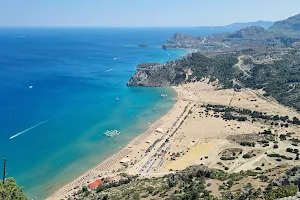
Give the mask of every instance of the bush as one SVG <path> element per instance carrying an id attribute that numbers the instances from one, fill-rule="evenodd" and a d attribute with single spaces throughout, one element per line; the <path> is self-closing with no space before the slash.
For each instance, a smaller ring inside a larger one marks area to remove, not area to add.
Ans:
<path id="1" fill-rule="evenodd" d="M 262 175 L 258 177 L 260 178 L 260 180 L 264 182 L 267 182 L 269 178 L 267 177 L 269 176 Z"/>
<path id="2" fill-rule="evenodd" d="M 227 170 L 230 168 L 228 167 L 223 168 L 226 170 Z"/>
<path id="3" fill-rule="evenodd" d="M 263 170 L 259 167 L 256 167 L 255 170 Z"/>
<path id="4" fill-rule="evenodd" d="M 154 191 L 155 190 L 154 187 L 150 186 L 149 186 L 145 189 L 149 192 L 148 193 L 152 194 Z"/>
<path id="5" fill-rule="evenodd" d="M 272 134 L 272 131 L 270 130 L 263 130 L 265 131 L 261 134 L 268 134 L 268 135 Z"/>
<path id="6" fill-rule="evenodd" d="M 279 148 L 278 147 L 278 145 L 276 144 L 272 147 L 275 149 Z"/>
<path id="7" fill-rule="evenodd" d="M 241 143 L 240 141 L 240 145 L 244 146 L 255 147 L 255 142 L 242 141 Z"/>
<path id="8" fill-rule="evenodd" d="M 268 154 L 269 157 L 281 157 L 281 155 L 280 154 L 272 153 L 273 154 Z"/>
<path id="9" fill-rule="evenodd" d="M 246 175 L 251 176 L 256 176 L 257 174 L 257 172 L 249 170 L 247 172 L 246 170 Z"/>
<path id="10" fill-rule="evenodd" d="M 284 186 L 281 186 L 275 189 L 269 189 L 267 192 L 266 190 L 265 199 L 271 199 L 282 198 L 296 195 L 297 191 L 298 191 L 298 187 L 296 185 L 292 184 Z"/>
<path id="11" fill-rule="evenodd" d="M 246 159 L 251 158 L 251 155 L 247 154 L 244 154 L 243 157 L 244 158 Z"/>
<path id="12" fill-rule="evenodd" d="M 240 121 L 246 121 L 247 119 L 247 117 L 238 117 L 237 120 Z"/>
<path id="13" fill-rule="evenodd" d="M 234 157 L 222 157 L 219 159 L 224 160 L 234 160 L 236 158 Z"/>

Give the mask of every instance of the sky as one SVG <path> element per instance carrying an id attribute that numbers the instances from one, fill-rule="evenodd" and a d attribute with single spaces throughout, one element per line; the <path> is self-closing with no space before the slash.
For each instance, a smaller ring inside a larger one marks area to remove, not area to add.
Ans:
<path id="1" fill-rule="evenodd" d="M 285 19 L 293 15 L 300 13 L 300 0 L 0 0 L 0 26 L 66 26 L 77 27 L 82 26 L 137 27 L 166 26 L 171 27 L 178 26 L 205 26 L 226 25 L 235 22 L 246 22 L 262 20 L 267 21 L 275 21 Z"/>

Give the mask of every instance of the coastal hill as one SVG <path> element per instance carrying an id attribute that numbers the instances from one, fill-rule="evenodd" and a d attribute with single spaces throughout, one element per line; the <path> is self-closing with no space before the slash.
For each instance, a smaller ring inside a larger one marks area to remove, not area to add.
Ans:
<path id="1" fill-rule="evenodd" d="M 300 36 L 300 14 L 293 16 L 285 20 L 276 22 L 273 26 L 272 26 L 267 30 L 272 31 L 281 34 L 293 36 L 298 37 Z"/>
<path id="2" fill-rule="evenodd" d="M 296 102 L 300 102 L 300 90 L 299 86 L 300 80 L 300 76 L 298 72 L 300 69 L 300 61 L 299 57 L 300 53 L 299 44 L 300 33 L 297 28 L 300 23 L 300 15 L 298 15 L 276 23 L 269 29 L 255 26 L 247 27 L 235 32 L 218 34 L 202 37 L 195 37 L 184 34 L 178 33 L 168 40 L 168 44 L 163 47 L 168 48 L 194 48 L 199 52 L 190 54 L 181 59 L 163 64 L 153 65 L 147 68 L 140 69 L 132 76 L 128 82 L 127 86 L 170 86 L 190 82 L 198 81 L 204 78 L 208 78 L 212 81 L 217 80 L 225 88 L 242 87 L 263 89 L 266 93 L 265 96 L 272 96 L 282 103 L 300 110 L 300 105 Z M 287 32 L 286 27 L 292 27 Z"/>
<path id="3" fill-rule="evenodd" d="M 223 26 L 202 26 L 196 27 L 202 31 L 206 31 L 207 32 L 211 31 L 218 32 L 231 32 L 251 26 L 258 26 L 262 27 L 266 29 L 270 28 L 274 23 L 275 22 L 265 21 L 257 21 L 253 22 L 249 22 L 241 23 L 243 22 L 238 22 Z"/>

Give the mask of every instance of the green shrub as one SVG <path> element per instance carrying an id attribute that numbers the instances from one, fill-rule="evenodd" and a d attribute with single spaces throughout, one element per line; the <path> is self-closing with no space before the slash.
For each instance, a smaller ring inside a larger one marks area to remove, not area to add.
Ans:
<path id="1" fill-rule="evenodd" d="M 244 158 L 246 159 L 251 158 L 251 155 L 247 154 L 244 154 L 243 157 Z"/>
<path id="2" fill-rule="evenodd" d="M 222 157 L 219 159 L 224 160 L 234 160 L 236 158 L 234 157 Z"/>
<path id="3" fill-rule="evenodd" d="M 250 170 L 248 170 L 247 172 L 246 170 L 246 175 L 251 176 L 256 176 L 257 174 L 258 173 Z"/>
<path id="4" fill-rule="evenodd" d="M 273 154 L 268 154 L 269 157 L 281 157 L 281 155 L 280 154 L 272 153 Z"/>
<path id="5" fill-rule="evenodd" d="M 264 196 L 266 200 L 269 200 L 278 198 L 282 198 L 296 195 L 297 191 L 298 191 L 298 187 L 296 185 L 292 184 L 284 186 L 281 186 L 275 189 L 270 188 L 266 191 L 265 196 Z"/>

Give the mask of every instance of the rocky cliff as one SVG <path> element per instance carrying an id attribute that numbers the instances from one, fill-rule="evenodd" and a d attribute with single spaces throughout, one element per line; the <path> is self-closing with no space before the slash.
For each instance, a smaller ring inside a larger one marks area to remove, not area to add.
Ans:
<path id="1" fill-rule="evenodd" d="M 170 86 L 178 83 L 179 79 L 180 76 L 185 77 L 185 72 L 182 70 L 175 69 L 176 65 L 174 61 L 165 64 L 155 63 L 147 63 L 139 64 L 136 68 L 136 72 L 130 79 L 127 84 L 129 86 L 138 86 L 153 87 Z"/>
<path id="2" fill-rule="evenodd" d="M 199 81 L 201 78 L 206 77 L 210 78 L 213 80 L 219 79 L 224 85 L 230 85 L 234 75 L 234 66 L 237 62 L 236 56 L 230 55 L 220 55 L 212 57 L 207 57 L 199 53 L 190 54 L 183 58 L 178 60 L 167 62 L 166 64 L 154 63 L 147 63 L 141 64 L 136 67 L 137 71 L 130 79 L 127 84 L 129 86 L 145 86 L 149 87 L 168 86 L 177 85 L 181 83 L 195 81 Z"/>

